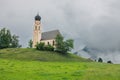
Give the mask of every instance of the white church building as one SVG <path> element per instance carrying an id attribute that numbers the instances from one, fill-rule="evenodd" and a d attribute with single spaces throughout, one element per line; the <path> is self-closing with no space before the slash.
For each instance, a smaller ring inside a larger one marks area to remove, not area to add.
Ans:
<path id="1" fill-rule="evenodd" d="M 55 46 L 55 39 L 58 34 L 60 34 L 59 30 L 55 30 L 46 32 L 42 32 L 41 19 L 41 18 L 38 13 L 35 17 L 34 27 L 33 32 L 33 48 L 35 48 L 35 46 L 37 43 L 44 42 L 46 46 L 47 45 L 50 45 Z"/>

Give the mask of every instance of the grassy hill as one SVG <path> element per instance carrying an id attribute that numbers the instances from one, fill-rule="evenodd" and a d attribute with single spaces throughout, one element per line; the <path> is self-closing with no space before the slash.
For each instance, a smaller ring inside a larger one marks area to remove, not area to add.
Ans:
<path id="1" fill-rule="evenodd" d="M 2 49 L 4 50 L 0 50 L 0 80 L 120 80 L 120 65 L 118 64 L 108 64 L 102 63 L 90 62 L 90 60 L 87 60 L 83 58 L 78 57 L 74 55 L 68 54 L 70 55 L 64 56 L 54 52 L 38 51 L 34 49 Z"/>
<path id="2" fill-rule="evenodd" d="M 59 54 L 61 53 L 46 51 L 39 51 L 35 49 L 25 48 L 19 48 L 13 49 L 15 48 L 11 49 L 4 49 L 0 50 L 0 58 L 9 59 L 24 60 L 30 60 L 45 61 L 78 61 L 87 62 L 92 60 L 85 59 L 72 54 L 64 55 Z"/>

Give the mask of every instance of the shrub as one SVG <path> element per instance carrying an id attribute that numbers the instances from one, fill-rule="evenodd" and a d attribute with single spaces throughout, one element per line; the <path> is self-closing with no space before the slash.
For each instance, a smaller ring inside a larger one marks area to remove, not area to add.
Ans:
<path id="1" fill-rule="evenodd" d="M 41 43 L 37 43 L 36 48 L 38 50 L 50 51 L 54 51 L 54 47 L 50 45 L 45 45 L 45 43 L 39 42 Z"/>
<path id="2" fill-rule="evenodd" d="M 45 47 L 44 45 L 44 50 L 49 51 L 54 51 L 54 47 L 50 45 L 46 45 Z"/>
<path id="3" fill-rule="evenodd" d="M 112 61 L 108 61 L 106 62 L 112 64 Z"/>
<path id="4" fill-rule="evenodd" d="M 39 43 L 37 43 L 36 48 L 38 50 L 44 50 L 44 48 L 45 44 L 41 42 Z"/>

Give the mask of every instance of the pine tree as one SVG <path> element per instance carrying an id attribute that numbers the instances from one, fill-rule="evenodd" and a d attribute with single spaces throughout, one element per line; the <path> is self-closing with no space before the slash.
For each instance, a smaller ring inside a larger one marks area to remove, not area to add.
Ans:
<path id="1" fill-rule="evenodd" d="M 32 48 L 33 42 L 32 40 L 29 40 L 28 44 L 29 48 Z"/>
<path id="2" fill-rule="evenodd" d="M 12 37 L 10 30 L 9 30 L 5 28 L 4 28 L 0 30 L 0 49 L 7 48 L 15 48 L 20 46 L 19 43 L 18 36 L 14 35 Z"/>

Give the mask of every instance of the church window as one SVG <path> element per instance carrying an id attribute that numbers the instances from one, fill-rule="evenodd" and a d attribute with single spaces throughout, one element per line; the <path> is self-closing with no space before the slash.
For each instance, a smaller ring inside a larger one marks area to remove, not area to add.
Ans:
<path id="1" fill-rule="evenodd" d="M 50 44 L 48 41 L 48 46 Z"/>
<path id="2" fill-rule="evenodd" d="M 53 39 L 53 47 L 55 45 L 55 41 Z"/>

